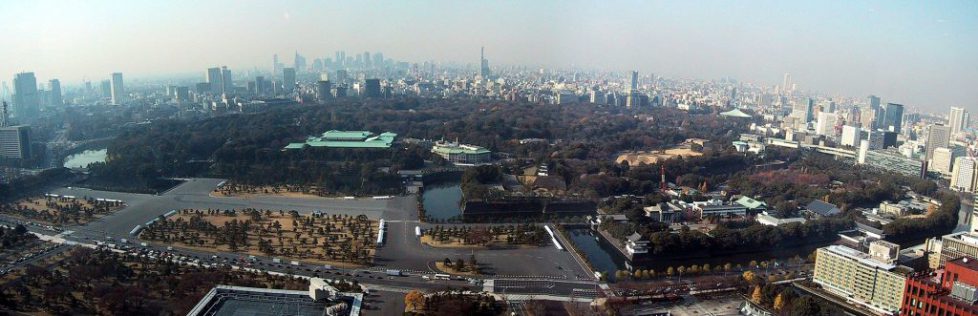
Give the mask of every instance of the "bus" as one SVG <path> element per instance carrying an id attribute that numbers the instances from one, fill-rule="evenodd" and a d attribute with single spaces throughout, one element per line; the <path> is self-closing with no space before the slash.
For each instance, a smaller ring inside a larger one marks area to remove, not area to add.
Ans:
<path id="1" fill-rule="evenodd" d="M 447 274 L 435 274 L 434 277 L 434 279 L 439 280 L 451 280 L 451 276 Z"/>

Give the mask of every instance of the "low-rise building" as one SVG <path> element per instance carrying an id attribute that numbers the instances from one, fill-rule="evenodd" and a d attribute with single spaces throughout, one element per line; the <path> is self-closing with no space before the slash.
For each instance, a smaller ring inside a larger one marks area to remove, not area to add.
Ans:
<path id="1" fill-rule="evenodd" d="M 837 215 L 841 213 L 841 209 L 839 209 L 836 205 L 826 202 L 819 200 L 814 200 L 806 206 L 804 211 L 816 217 L 824 217 Z"/>
<path id="2" fill-rule="evenodd" d="M 187 315 L 192 316 L 217 315 L 315 315 L 338 316 L 359 316 L 363 299 L 363 293 L 339 292 L 320 278 L 311 278 L 309 290 L 286 290 L 218 285 L 205 295 Z"/>
<path id="3" fill-rule="evenodd" d="M 491 161 L 491 151 L 479 146 L 474 145 L 462 144 L 455 142 L 437 141 L 432 148 L 432 153 L 433 153 L 453 163 L 460 164 L 473 164 L 486 163 Z"/>
<path id="4" fill-rule="evenodd" d="M 776 216 L 767 212 L 765 212 L 756 216 L 756 221 L 761 224 L 771 226 L 777 226 L 786 224 L 791 223 L 799 223 L 804 224 L 806 221 L 806 219 L 799 217 L 786 217 L 784 218 Z"/>
<path id="5" fill-rule="evenodd" d="M 643 254 L 648 253 L 649 249 L 649 241 L 644 239 L 641 235 L 636 232 L 631 235 L 627 237 L 626 242 L 625 248 L 629 255 Z"/>
<path id="6" fill-rule="evenodd" d="M 658 203 L 657 205 L 649 206 L 643 208 L 645 215 L 653 220 L 663 223 L 670 224 L 674 222 L 678 219 L 679 214 L 677 209 L 672 208 L 669 204 L 665 203 Z"/>

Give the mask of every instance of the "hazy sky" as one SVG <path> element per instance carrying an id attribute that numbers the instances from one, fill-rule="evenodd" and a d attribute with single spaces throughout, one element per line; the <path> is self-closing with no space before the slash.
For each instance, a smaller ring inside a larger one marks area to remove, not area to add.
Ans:
<path id="1" fill-rule="evenodd" d="M 880 95 L 885 100 L 938 111 L 957 104 L 978 113 L 978 1 L 807 1 L 559 1 L 136 1 L 0 1 L 0 78 L 9 82 L 17 71 L 35 71 L 40 82 L 57 77 L 70 84 L 86 78 L 94 81 L 108 78 L 109 72 L 120 71 L 130 78 L 156 74 L 201 72 L 208 66 L 226 65 L 233 69 L 269 68 L 273 52 L 290 64 L 296 49 L 309 59 L 333 56 L 334 50 L 382 52 L 388 57 L 411 61 L 429 60 L 477 63 L 479 46 L 485 45 L 490 64 L 515 64 L 594 67 L 611 70 L 632 69 L 672 77 L 711 79 L 727 77 L 768 85 L 780 83 L 783 73 L 789 72 L 801 88 L 848 96 Z"/>

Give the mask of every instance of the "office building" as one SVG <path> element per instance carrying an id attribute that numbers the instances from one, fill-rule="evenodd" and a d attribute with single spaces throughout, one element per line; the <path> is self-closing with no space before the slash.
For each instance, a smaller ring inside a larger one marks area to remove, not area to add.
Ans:
<path id="1" fill-rule="evenodd" d="M 120 105 L 127 101 L 126 94 L 123 81 L 123 77 L 122 73 L 112 73 L 111 78 L 111 96 L 112 104 L 116 105 Z"/>
<path id="2" fill-rule="evenodd" d="M 100 84 L 100 88 L 101 96 L 104 98 L 111 98 L 111 81 L 109 80 L 102 80 Z"/>
<path id="3" fill-rule="evenodd" d="M 909 274 L 913 272 L 911 268 L 895 264 L 899 251 L 899 246 L 882 240 L 870 242 L 870 251 L 867 253 L 841 245 L 833 245 L 821 248 L 816 251 L 816 258 L 813 281 L 821 286 L 824 290 L 849 302 L 857 304 L 882 314 L 893 314 L 898 313 L 903 301 L 905 283 Z"/>
<path id="4" fill-rule="evenodd" d="M 283 68 L 283 88 L 285 94 L 291 94 L 295 89 L 297 81 L 296 74 L 296 68 Z"/>
<path id="5" fill-rule="evenodd" d="M 366 79 L 364 85 L 364 93 L 360 96 L 371 98 L 378 98 L 382 96 L 380 81 L 379 79 Z"/>
<path id="6" fill-rule="evenodd" d="M 208 68 L 206 72 L 206 81 L 209 85 L 210 89 L 210 93 L 215 95 L 219 95 L 223 92 L 224 86 L 222 79 L 223 75 L 222 69 L 219 67 L 214 67 L 212 68 Z"/>
<path id="7" fill-rule="evenodd" d="M 0 127 L 6 127 L 10 125 L 9 107 L 7 102 L 6 101 L 2 101 L 2 107 L 0 107 Z"/>
<path id="8" fill-rule="evenodd" d="M 179 86 L 174 88 L 174 101 L 179 103 L 183 103 L 191 101 L 190 100 L 189 87 L 185 86 Z"/>
<path id="9" fill-rule="evenodd" d="M 953 150 L 949 148 L 945 147 L 939 147 L 934 150 L 932 159 L 930 161 L 930 165 L 929 170 L 935 172 L 948 176 L 952 175 L 952 169 L 955 155 Z"/>
<path id="10" fill-rule="evenodd" d="M 0 127 L 0 158 L 13 159 L 27 159 L 31 157 L 30 137 L 31 138 L 29 126 L 19 125 L 21 126 L 14 126 Z"/>
<path id="11" fill-rule="evenodd" d="M 792 111 L 791 116 L 798 118 L 802 122 L 799 122 L 803 124 L 811 122 L 815 120 L 814 100 L 810 98 L 805 98 L 807 99 L 797 102 L 795 102 Z"/>
<path id="12" fill-rule="evenodd" d="M 946 148 L 949 147 L 951 131 L 950 126 L 938 125 L 930 125 L 927 133 L 926 150 L 926 160 L 929 161 L 933 158 L 934 150 L 942 147 Z"/>
<path id="13" fill-rule="evenodd" d="M 965 257 L 978 258 L 978 236 L 973 232 L 959 232 L 945 235 L 940 238 L 939 249 L 934 255 L 939 256 L 938 266 L 946 266 L 948 262 Z"/>
<path id="14" fill-rule="evenodd" d="M 33 119 L 39 115 L 39 110 L 40 100 L 38 91 L 36 78 L 33 72 L 16 73 L 14 80 L 14 103 L 13 114 L 22 121 Z"/>
<path id="15" fill-rule="evenodd" d="M 869 97 L 869 104 L 866 111 L 863 111 L 862 117 L 862 127 L 866 129 L 874 130 L 882 127 L 882 123 L 884 116 L 884 110 L 881 105 L 879 96 L 871 95 Z"/>
<path id="16" fill-rule="evenodd" d="M 949 123 L 950 131 L 952 136 L 957 134 L 967 127 L 968 112 L 964 109 L 959 107 L 951 107 L 949 118 Z"/>
<path id="17" fill-rule="evenodd" d="M 901 316 L 921 315 L 972 316 L 978 315 L 978 294 L 978 261 L 973 257 L 964 257 L 947 261 L 943 269 L 928 274 L 922 273 L 915 274 L 908 279 L 904 294 L 904 299 L 901 310 Z"/>
<path id="18" fill-rule="evenodd" d="M 887 103 L 884 114 L 883 124 L 881 127 L 882 129 L 895 132 L 899 134 L 901 132 L 903 121 L 904 106 L 900 104 L 891 103 Z"/>
<path id="19" fill-rule="evenodd" d="M 862 139 L 862 129 L 854 126 L 846 125 L 842 129 L 842 134 L 840 140 L 840 144 L 844 146 L 849 146 L 854 147 L 859 146 Z"/>
<path id="20" fill-rule="evenodd" d="M 50 92 L 49 100 L 49 104 L 53 106 L 58 106 L 63 105 L 63 97 L 61 87 L 60 80 L 56 79 L 50 79 L 49 82 L 49 94 Z"/>
<path id="21" fill-rule="evenodd" d="M 955 190 L 967 192 L 975 192 L 976 188 L 976 181 L 978 181 L 978 176 L 976 176 L 976 168 L 978 168 L 978 163 L 974 157 L 957 157 L 954 161 L 953 167 L 951 172 L 952 176 L 950 187 Z"/>
<path id="22" fill-rule="evenodd" d="M 833 138 L 835 137 L 835 125 L 836 125 L 838 116 L 834 113 L 830 112 L 819 112 L 818 115 L 818 119 L 816 125 L 816 134 L 826 136 Z"/>
<path id="23" fill-rule="evenodd" d="M 233 82 L 232 75 L 230 70 L 228 70 L 226 66 L 221 66 L 221 94 L 234 94 L 234 87 Z"/>
<path id="24" fill-rule="evenodd" d="M 320 102 L 324 102 L 332 97 L 331 92 L 331 83 L 327 80 L 321 80 L 317 82 L 316 91 L 317 100 Z"/>

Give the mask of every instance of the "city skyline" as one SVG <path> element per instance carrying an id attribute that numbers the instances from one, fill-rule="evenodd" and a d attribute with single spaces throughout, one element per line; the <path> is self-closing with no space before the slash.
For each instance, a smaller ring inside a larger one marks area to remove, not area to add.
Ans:
<path id="1" fill-rule="evenodd" d="M 625 72 L 632 69 L 673 78 L 713 79 L 728 78 L 772 86 L 780 83 L 783 74 L 789 72 L 801 91 L 816 91 L 828 95 L 862 96 L 871 94 L 884 96 L 885 100 L 939 113 L 953 105 L 974 110 L 978 92 L 968 88 L 978 84 L 976 53 L 978 33 L 975 4 L 947 2 L 927 5 L 907 3 L 886 6 L 873 2 L 832 6 L 760 2 L 691 4 L 615 2 L 616 6 L 631 10 L 594 10 L 606 3 L 535 3 L 517 7 L 502 3 L 451 3 L 447 2 L 327 4 L 292 2 L 273 4 L 214 2 L 199 4 L 188 10 L 189 2 L 65 3 L 55 2 L 5 4 L 1 13 L 8 45 L 0 46 L 0 57 L 13 61 L 0 67 L 3 77 L 23 71 L 34 71 L 41 82 L 58 77 L 64 85 L 75 85 L 85 79 L 97 82 L 115 71 L 136 78 L 194 72 L 217 64 L 234 69 L 267 68 L 269 56 L 298 51 L 311 58 L 332 56 L 335 50 L 384 52 L 387 56 L 406 61 L 469 64 L 479 68 L 477 50 L 484 45 L 491 67 L 518 65 L 553 68 L 575 67 Z M 152 21 L 141 17 L 145 9 L 156 13 Z M 566 23 L 576 23 L 575 32 L 564 32 Z M 365 20 L 371 23 L 371 28 L 361 27 Z"/>

